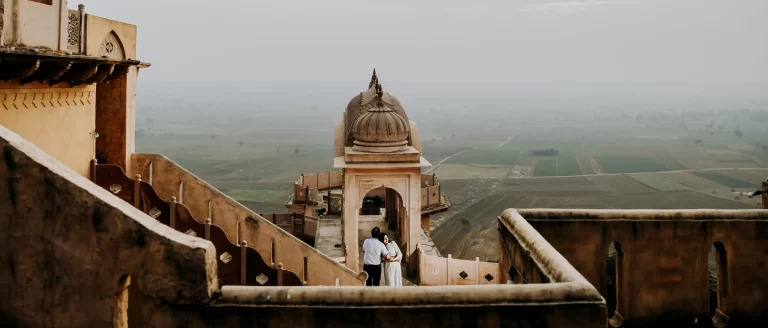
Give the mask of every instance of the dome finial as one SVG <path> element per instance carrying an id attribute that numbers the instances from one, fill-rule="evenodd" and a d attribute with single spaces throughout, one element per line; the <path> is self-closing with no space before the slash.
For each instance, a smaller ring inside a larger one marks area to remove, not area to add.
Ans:
<path id="1" fill-rule="evenodd" d="M 378 79 L 377 77 L 375 68 L 374 67 L 370 83 L 369 84 L 369 88 L 373 87 L 374 85 L 378 84 Z"/>
<path id="2" fill-rule="evenodd" d="M 376 87 L 376 92 L 379 98 L 381 98 L 383 94 L 383 90 L 381 85 L 377 80 Z"/>

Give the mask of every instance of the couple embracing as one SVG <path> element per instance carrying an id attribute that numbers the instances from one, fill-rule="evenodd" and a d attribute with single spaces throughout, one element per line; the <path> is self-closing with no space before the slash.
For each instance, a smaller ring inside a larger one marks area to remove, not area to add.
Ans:
<path id="1" fill-rule="evenodd" d="M 364 256 L 364 271 L 369 274 L 365 286 L 377 286 L 381 285 L 393 287 L 402 287 L 402 282 L 401 263 L 403 255 L 394 241 L 389 239 L 385 233 L 381 233 L 379 227 L 374 227 L 371 232 L 371 238 L 365 240 L 363 244 Z"/>

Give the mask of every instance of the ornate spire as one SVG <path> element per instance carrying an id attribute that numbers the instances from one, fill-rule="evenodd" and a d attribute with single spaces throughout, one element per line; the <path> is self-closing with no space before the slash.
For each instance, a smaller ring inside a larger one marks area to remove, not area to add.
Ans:
<path id="1" fill-rule="evenodd" d="M 378 79 L 377 77 L 375 68 L 374 67 L 370 83 L 369 84 L 369 88 L 373 87 L 373 86 L 378 84 Z"/>
<path id="2" fill-rule="evenodd" d="M 376 87 L 376 92 L 379 98 L 381 98 L 383 94 L 383 90 L 381 85 L 377 80 Z"/>

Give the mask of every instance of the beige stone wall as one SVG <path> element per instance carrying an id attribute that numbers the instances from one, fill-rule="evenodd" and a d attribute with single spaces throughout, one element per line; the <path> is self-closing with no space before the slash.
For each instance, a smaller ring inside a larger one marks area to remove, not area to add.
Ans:
<path id="1" fill-rule="evenodd" d="M 100 50 L 102 43 L 112 31 L 119 38 L 125 57 L 124 59 L 131 58 L 136 59 L 136 39 L 137 27 L 133 25 L 100 17 L 88 14 L 86 17 L 86 29 L 85 33 L 86 41 L 85 54 L 91 56 L 100 57 Z"/>
<path id="2" fill-rule="evenodd" d="M 267 262 L 282 263 L 285 269 L 290 270 L 301 277 L 306 277 L 309 286 L 330 286 L 338 283 L 343 286 L 359 286 L 365 284 L 355 272 L 350 270 L 260 216 L 161 155 L 136 153 L 132 157 L 132 170 L 141 175 L 144 181 L 149 181 L 160 197 L 167 201 L 174 196 L 186 206 L 195 219 L 202 223 L 209 216 L 213 223 L 221 228 L 233 244 L 238 244 L 242 240 L 247 241 L 249 246 L 257 250 Z"/>
<path id="3" fill-rule="evenodd" d="M 86 86 L 72 87 L 65 83 L 58 84 L 52 87 L 45 84 L 35 82 L 25 85 L 0 81 L 0 124 L 22 136 L 82 176 L 89 177 L 90 167 L 90 161 L 93 157 L 93 132 L 95 128 L 95 85 Z"/>
<path id="4" fill-rule="evenodd" d="M 202 306 L 210 302 L 217 288 L 215 250 L 210 242 L 183 234 L 161 224 L 63 165 L 43 151 L 4 127 L 0 127 L 0 149 L 3 153 L 0 162 L 0 227 L 0 264 L 0 327 L 120 327 L 115 323 L 127 318 L 131 327 L 137 326 L 161 304 L 194 305 Z M 126 281 L 130 275 L 134 293 L 125 293 Z M 149 309 L 149 313 L 142 313 L 136 303 Z"/>
<path id="5" fill-rule="evenodd" d="M 720 281 L 726 288 L 722 291 L 718 309 L 730 317 L 730 326 L 762 326 L 768 318 L 768 280 L 765 275 L 768 263 L 768 212 L 761 210 L 690 210 L 668 211 L 634 210 L 559 210 L 531 209 L 518 211 L 523 217 L 605 296 L 606 288 L 606 259 L 610 244 L 617 241 L 623 253 L 623 264 L 618 279 L 618 310 L 625 319 L 623 327 L 646 327 L 660 321 L 664 321 L 681 325 L 697 320 L 709 325 L 708 256 L 714 242 L 724 244 L 727 255 L 727 281 Z"/>
<path id="6" fill-rule="evenodd" d="M 52 0 L 50 4 L 24 0 L 3 0 L 3 15 L 2 40 L 1 45 L 23 45 L 33 47 L 40 47 L 55 50 L 61 50 L 66 49 L 66 32 L 68 21 L 66 0 Z"/>
<path id="7" fill-rule="evenodd" d="M 66 0 L 53 0 L 51 5 L 29 1 L 24 1 L 21 7 L 23 11 L 20 23 L 22 30 L 22 38 L 21 43 L 29 46 L 44 47 L 56 50 L 66 49 L 65 41 L 66 29 L 68 22 Z"/>

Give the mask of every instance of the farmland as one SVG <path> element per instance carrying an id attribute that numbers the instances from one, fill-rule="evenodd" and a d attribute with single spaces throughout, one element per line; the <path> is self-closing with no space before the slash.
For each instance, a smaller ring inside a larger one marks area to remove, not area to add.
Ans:
<path id="1" fill-rule="evenodd" d="M 744 102 L 742 111 L 730 103 L 711 101 L 702 103 L 686 98 L 674 104 L 655 99 L 643 104 L 605 104 L 511 100 L 491 97 L 486 99 L 423 97 L 407 88 L 398 93 L 411 121 L 418 123 L 424 158 L 435 166 L 423 171 L 437 174 L 452 205 L 448 211 L 431 217 L 431 234 L 442 253 L 464 258 L 492 259 L 496 254 L 495 218 L 505 209 L 512 207 L 591 208 L 651 208 L 664 209 L 687 208 L 757 208 L 757 201 L 742 194 L 756 189 L 768 174 L 768 132 L 765 127 L 768 116 L 754 103 Z M 333 124 L 342 118 L 343 108 L 360 86 L 345 87 L 342 92 L 312 92 L 260 90 L 248 83 L 244 86 L 227 86 L 226 97 L 212 99 L 206 94 L 173 94 L 162 88 L 153 87 L 137 93 L 137 151 L 165 155 L 258 213 L 285 212 L 284 204 L 294 180 L 302 173 L 331 170 L 333 162 Z M 535 157 L 530 151 L 557 149 L 557 155 Z"/>
<path id="2" fill-rule="evenodd" d="M 453 206 L 449 211 L 435 216 L 433 220 L 431 236 L 443 254 L 451 254 L 455 257 L 464 258 L 479 257 L 486 260 L 494 260 L 497 255 L 494 225 L 497 216 L 507 208 L 543 208 L 634 209 L 689 209 L 708 208 L 731 209 L 757 209 L 760 200 L 747 198 L 739 193 L 759 188 L 759 180 L 751 183 L 743 183 L 744 188 L 731 192 L 729 185 L 719 185 L 714 179 L 734 186 L 733 181 L 721 178 L 726 174 L 718 171 L 702 171 L 695 174 L 683 172 L 638 173 L 571 177 L 511 178 L 478 180 L 470 179 L 443 180 L 443 191 L 449 198 Z M 741 174 L 768 176 L 768 169 L 745 169 Z"/>

